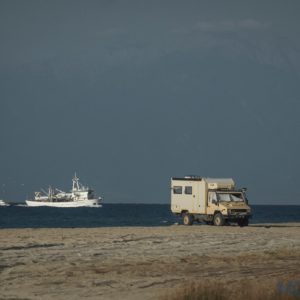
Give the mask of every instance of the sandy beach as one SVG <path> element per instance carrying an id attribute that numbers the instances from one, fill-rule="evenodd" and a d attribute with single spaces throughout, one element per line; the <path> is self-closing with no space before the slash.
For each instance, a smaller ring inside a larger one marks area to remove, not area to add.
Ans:
<path id="1" fill-rule="evenodd" d="M 216 280 L 220 282 L 236 284 L 242 280 L 257 281 L 265 280 L 272 281 L 280 281 L 300 278 L 300 223 L 254 225 L 242 228 L 235 226 L 216 227 L 204 225 L 187 227 L 176 225 L 165 227 L 134 227 L 78 229 L 0 229 L 0 299 L 144 299 L 158 299 L 167 292 L 191 281 Z"/>

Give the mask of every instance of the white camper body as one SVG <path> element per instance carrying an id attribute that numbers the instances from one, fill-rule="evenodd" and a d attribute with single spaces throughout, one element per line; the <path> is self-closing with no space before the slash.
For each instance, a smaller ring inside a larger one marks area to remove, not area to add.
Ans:
<path id="1" fill-rule="evenodd" d="M 176 214 L 184 217 L 184 224 L 189 225 L 195 220 L 200 221 L 211 222 L 220 221 L 220 224 L 215 225 L 223 225 L 226 220 L 236 222 L 244 226 L 248 225 L 248 220 L 251 215 L 250 207 L 245 196 L 245 190 L 235 190 L 235 184 L 232 178 L 204 178 L 197 176 L 187 176 L 180 178 L 171 178 L 171 211 Z"/>

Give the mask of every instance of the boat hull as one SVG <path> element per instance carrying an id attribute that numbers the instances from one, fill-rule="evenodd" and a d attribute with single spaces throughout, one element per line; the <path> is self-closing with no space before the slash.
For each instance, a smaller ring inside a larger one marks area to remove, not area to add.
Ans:
<path id="1" fill-rule="evenodd" d="M 86 200 L 71 201 L 59 202 L 42 201 L 26 200 L 26 202 L 27 206 L 34 207 L 38 207 L 42 206 L 53 207 L 67 208 L 74 207 L 100 207 L 102 206 L 98 199 L 90 199 Z"/>

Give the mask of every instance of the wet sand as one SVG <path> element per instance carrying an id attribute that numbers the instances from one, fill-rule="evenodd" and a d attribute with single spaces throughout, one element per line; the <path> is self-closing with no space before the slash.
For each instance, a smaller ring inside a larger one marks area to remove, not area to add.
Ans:
<path id="1" fill-rule="evenodd" d="M 166 292 L 192 280 L 203 281 L 212 279 L 227 283 L 237 283 L 241 280 L 267 280 L 279 281 L 292 278 L 300 279 L 300 222 L 291 224 L 273 224 L 255 225 L 242 228 L 235 226 L 218 227 L 203 225 L 187 227 L 175 225 L 168 227 L 134 227 L 78 229 L 0 229 L 0 299 L 144 299 L 158 299 Z"/>

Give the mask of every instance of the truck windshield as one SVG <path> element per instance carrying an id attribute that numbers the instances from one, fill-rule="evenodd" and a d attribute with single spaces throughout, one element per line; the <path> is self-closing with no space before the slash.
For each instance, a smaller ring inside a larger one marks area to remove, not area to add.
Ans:
<path id="1" fill-rule="evenodd" d="M 221 202 L 224 201 L 229 202 L 233 201 L 234 202 L 244 201 L 244 198 L 242 193 L 217 193 L 218 200 Z"/>

